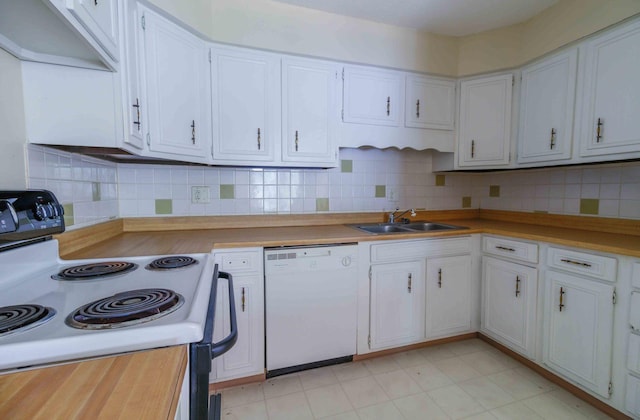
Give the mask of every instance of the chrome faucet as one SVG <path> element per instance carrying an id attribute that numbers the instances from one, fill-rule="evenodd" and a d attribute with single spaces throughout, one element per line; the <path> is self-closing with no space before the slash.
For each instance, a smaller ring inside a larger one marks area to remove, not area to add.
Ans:
<path id="1" fill-rule="evenodd" d="M 405 211 L 398 215 L 394 214 L 396 213 L 401 209 L 397 208 L 396 207 L 395 211 L 389 213 L 389 223 L 396 223 L 396 219 L 397 219 L 409 212 L 411 212 L 411 216 L 414 217 L 416 216 L 415 210 L 412 208 Z"/>

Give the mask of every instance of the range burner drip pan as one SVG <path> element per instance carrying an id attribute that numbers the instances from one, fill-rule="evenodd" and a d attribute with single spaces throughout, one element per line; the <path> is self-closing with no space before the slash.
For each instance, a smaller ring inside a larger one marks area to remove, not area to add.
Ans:
<path id="1" fill-rule="evenodd" d="M 52 308 L 34 304 L 24 304 L 2 307 L 0 307 L 0 337 L 14 333 L 25 331 L 43 324 L 51 319 L 55 316 L 56 311 Z"/>
<path id="2" fill-rule="evenodd" d="M 77 309 L 66 318 L 65 322 L 73 328 L 94 330 L 120 328 L 151 321 L 169 314 L 180 308 L 184 302 L 183 296 L 169 289 L 139 289 L 120 293 L 92 302 Z"/>
<path id="3" fill-rule="evenodd" d="M 68 267 L 64 269 L 57 274 L 52 276 L 53 279 L 60 280 L 86 280 L 106 277 L 124 274 L 137 269 L 138 265 L 133 263 L 122 261 L 108 261 L 106 262 L 100 262 Z"/>
<path id="4" fill-rule="evenodd" d="M 161 271 L 187 267 L 199 263 L 196 259 L 186 256 L 168 256 L 166 257 L 158 258 L 147 265 L 145 268 L 149 270 L 163 270 Z"/>

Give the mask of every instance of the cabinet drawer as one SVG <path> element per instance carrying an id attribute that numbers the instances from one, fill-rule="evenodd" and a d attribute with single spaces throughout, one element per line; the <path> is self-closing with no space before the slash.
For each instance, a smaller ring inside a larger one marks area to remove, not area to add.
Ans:
<path id="1" fill-rule="evenodd" d="M 489 237 L 485 236 L 483 239 L 483 253 L 510 258 L 512 259 L 533 263 L 538 263 L 538 246 L 537 244 L 495 237 Z"/>
<path id="2" fill-rule="evenodd" d="M 627 378 L 626 406 L 627 410 L 634 415 L 640 416 L 640 379 L 632 375 L 628 375 Z"/>
<path id="3" fill-rule="evenodd" d="M 214 251 L 214 260 L 218 265 L 220 271 L 226 271 L 232 274 L 239 273 L 257 272 L 262 272 L 262 249 L 239 249 L 232 251 L 225 250 L 223 251 Z"/>
<path id="4" fill-rule="evenodd" d="M 582 252 L 568 250 L 550 247 L 548 251 L 548 266 L 561 270 L 581 274 L 608 281 L 616 281 L 617 260 L 614 258 L 590 254 Z"/>
<path id="5" fill-rule="evenodd" d="M 414 260 L 417 258 L 436 257 L 467 254 L 471 252 L 471 244 L 470 237 L 466 237 L 446 239 L 407 241 L 378 244 L 371 245 L 371 262 L 392 262 Z"/>
<path id="6" fill-rule="evenodd" d="M 629 340 L 628 350 L 627 357 L 627 368 L 635 373 L 640 374 L 640 335 L 631 334 Z"/>

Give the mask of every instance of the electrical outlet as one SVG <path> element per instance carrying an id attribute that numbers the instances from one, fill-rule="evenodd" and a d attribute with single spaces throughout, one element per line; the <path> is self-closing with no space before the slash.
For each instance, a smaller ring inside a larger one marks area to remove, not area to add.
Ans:
<path id="1" fill-rule="evenodd" d="M 191 191 L 191 200 L 193 204 L 206 204 L 210 202 L 210 188 L 207 186 L 192 186 Z"/>

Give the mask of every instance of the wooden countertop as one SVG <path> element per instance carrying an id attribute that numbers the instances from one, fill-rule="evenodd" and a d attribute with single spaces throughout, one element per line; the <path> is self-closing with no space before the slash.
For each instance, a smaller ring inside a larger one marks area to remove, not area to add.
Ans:
<path id="1" fill-rule="evenodd" d="M 183 378 L 187 363 L 187 346 L 175 346 L 55 366 L 8 374 L 0 375 L 0 418 L 16 420 L 59 419 L 103 419 L 107 420 L 152 419 L 174 419 Z"/>
<path id="2" fill-rule="evenodd" d="M 141 232 L 120 232 L 89 247 L 65 254 L 63 243 L 61 247 L 61 255 L 66 259 L 85 258 L 104 258 L 130 256 L 194 253 L 206 253 L 215 248 L 293 246 L 387 240 L 445 237 L 479 233 L 495 234 L 611 253 L 640 257 L 640 236 L 549 226 L 545 226 L 508 221 L 479 218 L 469 219 L 448 219 L 445 223 L 468 227 L 470 229 L 431 233 L 417 233 L 378 235 L 369 234 L 345 225 L 295 226 L 203 229 L 197 230 L 180 230 Z"/>

